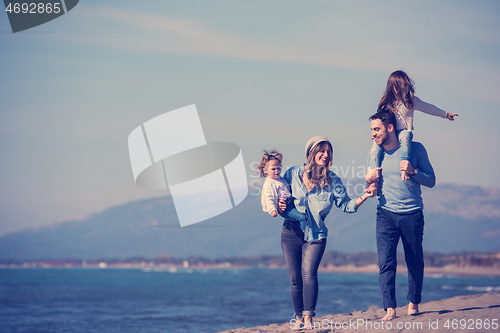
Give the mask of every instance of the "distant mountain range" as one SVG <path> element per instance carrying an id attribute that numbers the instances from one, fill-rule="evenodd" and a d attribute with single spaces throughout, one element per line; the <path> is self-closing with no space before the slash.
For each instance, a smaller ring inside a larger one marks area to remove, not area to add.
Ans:
<path id="1" fill-rule="evenodd" d="M 201 256 L 209 258 L 281 254 L 280 239 L 282 219 L 272 217 L 261 210 L 259 196 L 249 195 L 239 206 L 225 213 L 204 222 L 182 228 L 179 224 L 171 198 L 167 197 L 142 200 L 112 207 L 83 219 L 77 219 L 11 233 L 0 237 L 0 259 L 15 259 L 38 260 L 68 258 L 124 258 L 136 256 L 153 257 L 167 254 L 176 257 Z M 424 188 L 425 219 L 424 250 L 444 253 L 466 251 L 486 252 L 500 250 L 500 190 L 482 187 L 446 184 L 430 189 Z M 352 252 L 375 251 L 375 225 L 376 199 L 370 199 L 354 214 L 346 214 L 334 207 L 326 222 L 329 229 L 327 251 Z"/>

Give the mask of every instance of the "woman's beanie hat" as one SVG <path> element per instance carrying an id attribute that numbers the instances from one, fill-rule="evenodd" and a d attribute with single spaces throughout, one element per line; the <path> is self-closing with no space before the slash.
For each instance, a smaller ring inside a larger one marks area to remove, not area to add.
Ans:
<path id="1" fill-rule="evenodd" d="M 314 136 L 316 137 L 312 137 L 306 144 L 305 149 L 306 160 L 308 158 L 309 154 L 319 143 L 324 142 L 329 142 L 329 140 L 327 138 L 319 136 Z"/>

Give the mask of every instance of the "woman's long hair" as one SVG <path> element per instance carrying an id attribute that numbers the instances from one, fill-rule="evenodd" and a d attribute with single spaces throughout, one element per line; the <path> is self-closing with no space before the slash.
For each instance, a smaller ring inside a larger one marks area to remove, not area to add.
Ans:
<path id="1" fill-rule="evenodd" d="M 314 147 L 310 152 L 308 156 L 308 161 L 305 167 L 304 173 L 305 173 L 307 178 L 314 184 L 318 184 L 322 188 L 329 185 L 330 181 L 330 169 L 332 164 L 333 154 L 333 148 L 330 142 L 326 141 L 319 144 Z M 316 164 L 315 159 L 316 154 L 325 147 L 326 144 L 328 146 L 329 160 L 327 165 L 323 167 Z M 315 174 L 318 177 L 314 177 Z"/>
<path id="2" fill-rule="evenodd" d="M 393 111 L 393 112 L 397 111 L 397 107 L 400 102 L 404 104 L 408 109 L 412 109 L 413 105 L 414 90 L 413 86 L 413 82 L 410 78 L 404 71 L 399 70 L 394 72 L 389 76 L 387 84 L 386 89 L 379 103 L 377 111 L 386 110 Z"/>

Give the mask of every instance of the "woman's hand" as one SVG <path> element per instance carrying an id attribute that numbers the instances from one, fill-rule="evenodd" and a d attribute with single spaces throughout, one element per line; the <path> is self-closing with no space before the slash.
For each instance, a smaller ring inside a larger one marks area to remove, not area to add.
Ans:
<path id="1" fill-rule="evenodd" d="M 278 207 L 278 211 L 281 213 L 283 213 L 286 209 L 287 206 L 285 201 L 281 200 L 279 200 Z"/>
<path id="2" fill-rule="evenodd" d="M 361 206 L 365 201 L 367 198 L 375 196 L 377 193 L 377 186 L 376 188 L 375 184 L 371 184 L 365 191 L 365 192 L 362 196 L 357 199 L 356 198 L 356 203 L 357 207 Z"/>
<path id="3" fill-rule="evenodd" d="M 368 197 L 373 197 L 377 195 L 377 187 L 373 184 L 372 184 L 365 190 L 365 193 L 369 194 L 368 195 Z"/>

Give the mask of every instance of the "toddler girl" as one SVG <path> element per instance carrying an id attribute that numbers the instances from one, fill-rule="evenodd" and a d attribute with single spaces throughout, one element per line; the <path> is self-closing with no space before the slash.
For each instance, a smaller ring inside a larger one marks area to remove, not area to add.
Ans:
<path id="1" fill-rule="evenodd" d="M 258 168 L 260 172 L 260 176 L 266 178 L 265 182 L 262 189 L 261 198 L 261 203 L 264 211 L 275 217 L 278 215 L 278 204 L 280 200 L 287 202 L 287 209 L 283 212 L 280 215 L 286 219 L 299 221 L 303 231 L 305 230 L 307 219 L 306 215 L 299 212 L 295 207 L 292 200 L 288 200 L 291 196 L 287 183 L 281 177 L 281 170 L 282 154 L 274 150 L 269 151 L 264 150 L 261 162 Z"/>

